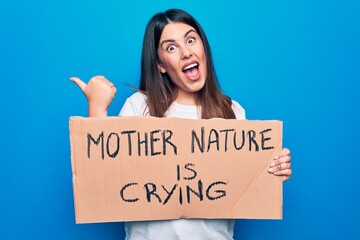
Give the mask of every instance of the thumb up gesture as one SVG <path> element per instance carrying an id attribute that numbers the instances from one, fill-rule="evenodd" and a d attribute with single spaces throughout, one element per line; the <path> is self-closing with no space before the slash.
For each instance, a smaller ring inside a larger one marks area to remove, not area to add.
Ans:
<path id="1" fill-rule="evenodd" d="M 103 76 L 96 76 L 92 78 L 87 84 L 79 78 L 75 77 L 71 77 L 70 80 L 74 82 L 82 91 L 86 97 L 88 102 L 88 117 L 103 117 L 107 116 L 107 112 L 108 108 L 114 97 L 116 92 L 116 89 L 113 83 L 112 83 Z"/>

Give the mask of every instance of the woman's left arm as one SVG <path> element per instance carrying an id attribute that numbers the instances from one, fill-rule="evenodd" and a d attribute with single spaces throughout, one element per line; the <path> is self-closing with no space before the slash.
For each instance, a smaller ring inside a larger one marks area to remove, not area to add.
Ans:
<path id="1" fill-rule="evenodd" d="M 291 176 L 292 175 L 291 162 L 290 150 L 286 148 L 284 148 L 274 157 L 274 161 L 271 163 L 269 168 L 268 171 L 269 172 L 277 176 L 283 176 L 284 178 L 283 182 L 284 181 L 288 180 Z"/>

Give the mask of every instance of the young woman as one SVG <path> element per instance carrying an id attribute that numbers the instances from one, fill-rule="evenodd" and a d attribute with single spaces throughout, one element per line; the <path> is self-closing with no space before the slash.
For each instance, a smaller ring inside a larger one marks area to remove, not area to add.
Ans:
<path id="1" fill-rule="evenodd" d="M 163 13 L 159 13 L 153 16 L 146 27 L 142 50 L 141 65 L 141 81 L 139 91 L 128 98 L 120 112 L 120 116 L 136 116 L 147 115 L 159 117 L 173 117 L 197 119 L 207 119 L 215 117 L 230 119 L 245 119 L 245 110 L 236 102 L 231 100 L 222 93 L 218 85 L 208 42 L 206 36 L 198 22 L 190 15 L 182 10 L 171 9 Z M 234 220 L 222 219 L 179 219 L 175 220 L 137 222 L 126 223 L 125 227 L 126 233 L 126 239 L 165 239 L 233 239 Z M 89 117 L 107 117 L 107 110 L 116 92 L 114 85 L 103 76 L 95 76 L 87 84 L 78 78 L 72 76 L 71 80 L 75 82 L 85 94 L 88 100 L 88 109 Z M 291 177 L 290 153 L 289 149 L 282 149 L 275 158 L 268 171 L 272 174 L 283 177 L 284 181 Z"/>

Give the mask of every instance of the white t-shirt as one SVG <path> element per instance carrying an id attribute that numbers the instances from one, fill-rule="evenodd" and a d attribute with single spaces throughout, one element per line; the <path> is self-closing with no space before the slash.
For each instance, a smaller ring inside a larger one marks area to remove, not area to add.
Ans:
<path id="1" fill-rule="evenodd" d="M 176 219 L 174 220 L 150 221 L 145 221 L 129 222 L 125 223 L 126 240 L 210 240 L 233 240 L 234 220 L 230 219 Z M 145 95 L 138 92 L 128 98 L 120 112 L 119 116 L 139 116 L 148 115 Z M 166 117 L 172 117 L 194 119 L 199 119 L 197 106 L 184 105 L 174 102 L 170 107 L 165 114 Z M 232 109 L 233 109 L 237 119 L 245 119 L 245 111 L 236 101 L 232 101 Z"/>

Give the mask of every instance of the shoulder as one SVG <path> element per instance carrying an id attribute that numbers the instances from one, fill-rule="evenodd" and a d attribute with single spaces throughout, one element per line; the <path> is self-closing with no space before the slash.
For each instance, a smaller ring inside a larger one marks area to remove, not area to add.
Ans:
<path id="1" fill-rule="evenodd" d="M 126 100 L 119 114 L 119 116 L 138 116 L 147 115 L 147 106 L 146 97 L 143 93 L 137 92 L 136 92 L 126 99 Z"/>
<path id="2" fill-rule="evenodd" d="M 242 120 L 246 119 L 246 116 L 244 108 L 236 101 L 234 100 L 232 100 L 232 108 L 235 114 L 236 118 L 237 119 Z"/>
<path id="3" fill-rule="evenodd" d="M 145 102 L 146 102 L 146 95 L 140 92 L 135 92 L 135 93 L 131 95 L 131 96 L 127 98 L 127 101 L 137 104 L 141 104 Z"/>

